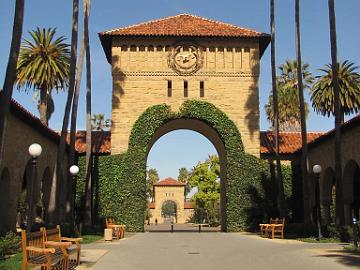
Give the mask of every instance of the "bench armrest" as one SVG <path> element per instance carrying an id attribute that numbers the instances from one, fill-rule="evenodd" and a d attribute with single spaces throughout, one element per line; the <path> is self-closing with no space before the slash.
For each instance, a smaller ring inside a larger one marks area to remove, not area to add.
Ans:
<path id="1" fill-rule="evenodd" d="M 76 243 L 84 241 L 83 240 L 83 238 L 75 238 L 65 237 L 61 237 L 61 240 L 64 241 Z"/>
<path id="2" fill-rule="evenodd" d="M 62 247 L 69 248 L 67 247 L 71 246 L 71 242 L 61 242 L 51 241 L 47 241 L 43 243 L 45 244 L 45 246 L 53 247 L 57 248 L 58 247 Z"/>
<path id="3" fill-rule="evenodd" d="M 44 254 L 49 253 L 55 253 L 55 249 L 53 248 L 44 248 L 29 246 L 25 248 L 27 249 L 25 250 L 32 252 Z"/>

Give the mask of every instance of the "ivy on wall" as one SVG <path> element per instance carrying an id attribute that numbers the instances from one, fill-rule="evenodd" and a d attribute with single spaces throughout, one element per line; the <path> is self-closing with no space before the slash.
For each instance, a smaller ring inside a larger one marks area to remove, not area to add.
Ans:
<path id="1" fill-rule="evenodd" d="M 146 162 L 148 150 L 148 145 L 157 129 L 169 121 L 176 119 L 196 119 L 204 122 L 217 131 L 224 145 L 226 152 L 226 180 L 225 185 L 227 231 L 236 231 L 256 228 L 258 224 L 266 220 L 276 212 L 276 194 L 273 190 L 274 185 L 270 172 L 269 164 L 265 161 L 245 153 L 240 134 L 235 124 L 224 113 L 208 102 L 189 100 L 183 103 L 178 113 L 172 112 L 169 105 L 163 104 L 150 107 L 138 118 L 134 125 L 130 135 L 128 150 L 125 154 L 117 155 L 96 157 L 94 161 L 94 181 L 96 192 L 94 199 L 98 205 L 99 217 L 113 216 L 118 222 L 126 224 L 128 231 L 144 231 L 144 210 L 146 206 Z M 78 188 L 82 187 L 84 177 L 79 176 Z M 77 198 L 79 203 L 82 195 L 80 191 Z"/>

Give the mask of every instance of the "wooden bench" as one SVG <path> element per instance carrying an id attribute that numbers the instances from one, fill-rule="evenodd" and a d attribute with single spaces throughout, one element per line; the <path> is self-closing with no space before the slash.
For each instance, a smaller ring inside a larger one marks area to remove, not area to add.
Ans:
<path id="1" fill-rule="evenodd" d="M 126 225 L 120 224 L 116 224 L 113 218 L 109 217 L 108 217 L 105 219 L 106 223 L 106 228 L 108 229 L 112 229 L 113 231 L 113 238 L 118 239 L 124 238 L 125 234 L 125 231 Z"/>
<path id="2" fill-rule="evenodd" d="M 45 246 L 43 232 L 40 231 L 36 232 L 32 232 L 27 234 L 25 230 L 21 230 L 22 248 L 22 265 L 21 269 L 26 270 L 30 266 L 40 266 L 42 270 L 67 270 L 67 259 L 66 254 L 60 253 L 56 253 L 56 249 L 51 247 L 51 248 Z"/>
<path id="3" fill-rule="evenodd" d="M 283 239 L 284 237 L 284 231 L 285 219 L 283 218 L 274 218 L 276 219 L 270 218 L 270 223 L 266 224 L 259 224 L 260 228 L 260 236 L 263 237 L 270 237 L 270 235 L 272 239 L 276 238 L 280 238 Z"/>
<path id="4" fill-rule="evenodd" d="M 60 225 L 58 225 L 53 229 L 47 229 L 43 227 L 40 229 L 43 233 L 44 239 L 46 245 L 52 245 L 55 249 L 57 253 L 61 252 L 65 254 L 68 258 L 68 268 L 73 269 L 80 264 L 80 257 L 81 247 L 80 243 L 82 240 L 82 238 L 78 238 L 62 237 L 61 232 Z"/>

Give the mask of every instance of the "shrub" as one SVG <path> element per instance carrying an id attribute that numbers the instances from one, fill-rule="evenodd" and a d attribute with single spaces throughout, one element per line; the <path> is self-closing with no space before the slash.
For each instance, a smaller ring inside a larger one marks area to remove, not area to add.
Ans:
<path id="1" fill-rule="evenodd" d="M 0 238 L 0 259 L 3 259 L 8 255 L 14 254 L 20 251 L 21 245 L 21 239 L 16 234 L 12 232 L 8 232 L 5 236 Z"/>

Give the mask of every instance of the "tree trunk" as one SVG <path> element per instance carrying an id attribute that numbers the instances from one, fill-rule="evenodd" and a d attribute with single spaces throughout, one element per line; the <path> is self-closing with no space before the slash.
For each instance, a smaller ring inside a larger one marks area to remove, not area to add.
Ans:
<path id="1" fill-rule="evenodd" d="M 287 216 L 287 212 L 284 195 L 284 190 L 282 178 L 282 174 L 280 158 L 279 153 L 279 117 L 278 102 L 278 98 L 276 78 L 276 69 L 275 34 L 275 1 L 271 0 L 270 3 L 271 12 L 270 16 L 271 36 L 271 58 L 272 80 L 273 99 L 274 113 L 274 119 L 275 141 L 275 155 L 277 172 L 276 176 L 277 188 L 277 202 L 281 218 Z"/>
<path id="2" fill-rule="evenodd" d="M 338 75 L 339 65 L 337 57 L 337 49 L 336 26 L 336 22 L 334 0 L 328 0 L 329 13 L 330 35 L 331 47 L 332 69 L 333 75 L 334 97 L 334 104 L 335 126 L 335 143 L 334 147 L 335 161 L 335 168 L 336 190 L 336 224 L 344 224 L 344 211 L 343 204 L 342 181 L 342 176 L 341 153 L 341 114 L 340 93 L 339 80 Z"/>
<path id="3" fill-rule="evenodd" d="M 10 52 L 5 77 L 3 88 L 1 92 L 0 105 L 0 167 L 2 166 L 3 160 L 5 139 L 5 135 L 7 124 L 7 118 L 10 108 L 11 100 L 13 92 L 13 87 L 16 80 L 16 71 L 18 58 L 20 49 L 23 25 L 24 12 L 24 8 L 25 0 L 16 0 L 15 6 L 15 10 L 13 26 L 12 38 Z"/>
<path id="4" fill-rule="evenodd" d="M 90 12 L 90 0 L 84 0 L 84 40 L 86 56 L 86 114 L 87 112 L 86 121 L 86 159 L 86 174 L 85 197 L 85 208 L 84 225 L 89 227 L 92 223 L 92 164 L 91 159 L 92 145 L 91 134 L 92 136 L 91 119 L 91 60 L 90 55 L 89 32 L 89 24 L 88 24 Z"/>
<path id="5" fill-rule="evenodd" d="M 49 97 L 48 99 L 48 92 L 46 88 L 47 87 L 43 87 L 43 88 L 38 91 L 40 91 L 40 95 L 39 108 L 40 120 L 43 124 L 47 126 L 48 125 L 47 110 Z"/>
<path id="6" fill-rule="evenodd" d="M 306 118 L 304 97 L 303 88 L 301 48 L 300 22 L 300 0 L 295 0 L 295 13 L 296 35 L 296 45 L 297 65 L 297 69 L 298 91 L 300 104 L 301 132 L 302 145 L 301 162 L 302 177 L 303 195 L 303 204 L 304 222 L 308 224 L 311 220 L 310 202 L 309 193 L 310 195 L 309 182 L 309 177 L 307 161 L 308 159 L 307 131 L 306 124 Z"/>
<path id="7" fill-rule="evenodd" d="M 73 0 L 73 6 L 72 29 L 71 47 L 70 70 L 69 87 L 66 105 L 64 115 L 59 148 L 57 158 L 58 163 L 57 167 L 60 168 L 59 172 L 62 173 L 62 166 L 64 159 L 66 148 L 66 143 L 67 133 L 69 122 L 70 113 L 74 92 L 76 69 L 77 48 L 78 44 L 78 18 L 79 0 Z M 68 190 L 61 193 L 61 201 L 64 202 L 68 198 L 72 198 L 72 177 L 68 171 L 67 176 L 64 180 L 67 179 L 68 185 L 67 184 Z M 73 205 L 72 204 L 72 200 L 68 200 L 66 204 L 66 213 L 68 217 L 71 211 L 72 212 Z M 68 167 L 74 165 L 68 159 Z M 60 213 L 60 218 L 63 219 L 63 212 Z M 72 223 L 72 215 L 70 218 L 71 225 Z"/>
<path id="8" fill-rule="evenodd" d="M 70 136 L 70 143 L 69 164 L 75 164 L 76 153 L 75 148 L 77 121 L 78 101 L 79 99 L 81 80 L 83 68 L 84 52 L 84 39 L 82 38 L 81 46 L 77 66 L 77 70 L 74 95 L 72 107 L 71 119 Z M 69 201 L 71 201 L 72 209 L 71 217 L 75 217 L 75 203 L 76 189 L 77 185 L 75 176 L 73 177 L 71 182 L 72 190 L 71 194 L 69 196 Z"/>

